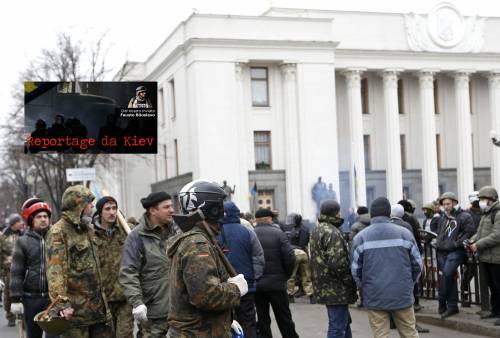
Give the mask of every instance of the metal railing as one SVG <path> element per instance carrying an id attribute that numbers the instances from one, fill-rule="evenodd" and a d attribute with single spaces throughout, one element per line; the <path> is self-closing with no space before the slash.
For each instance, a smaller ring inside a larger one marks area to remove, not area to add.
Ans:
<path id="1" fill-rule="evenodd" d="M 459 267 L 457 276 L 458 280 L 459 301 L 464 308 L 472 304 L 480 305 L 483 311 L 489 310 L 489 291 L 485 279 L 484 272 L 476 257 L 468 253 L 464 262 Z M 423 260 L 424 270 L 420 278 L 420 297 L 428 299 L 438 299 L 438 294 L 440 275 L 437 262 L 437 251 L 435 246 L 436 234 L 421 229 L 420 233 L 422 240 L 421 244 L 423 248 L 422 256 Z"/>

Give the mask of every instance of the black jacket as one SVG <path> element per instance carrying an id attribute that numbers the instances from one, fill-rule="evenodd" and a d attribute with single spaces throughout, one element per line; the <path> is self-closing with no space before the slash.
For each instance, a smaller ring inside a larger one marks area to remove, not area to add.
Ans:
<path id="1" fill-rule="evenodd" d="M 45 239 L 38 233 L 29 229 L 17 240 L 14 249 L 10 274 L 10 288 L 11 298 L 13 302 L 19 302 L 24 294 L 37 295 L 37 296 L 48 297 L 48 285 L 46 276 L 45 259 Z"/>
<path id="2" fill-rule="evenodd" d="M 285 233 L 278 228 L 271 225 L 263 224 L 257 224 L 255 231 L 264 251 L 265 261 L 265 268 L 264 273 L 261 278 L 257 281 L 257 292 L 262 291 L 277 291 L 286 290 L 286 283 L 292 273 L 295 262 L 295 257 L 293 249 Z"/>
<path id="3" fill-rule="evenodd" d="M 454 212 L 449 216 L 445 214 L 441 217 L 438 228 L 439 233 L 438 234 L 436 244 L 438 251 L 443 252 L 452 252 L 458 250 L 464 250 L 463 241 L 470 238 L 475 232 L 475 228 L 473 220 L 469 213 L 460 208 Z"/>

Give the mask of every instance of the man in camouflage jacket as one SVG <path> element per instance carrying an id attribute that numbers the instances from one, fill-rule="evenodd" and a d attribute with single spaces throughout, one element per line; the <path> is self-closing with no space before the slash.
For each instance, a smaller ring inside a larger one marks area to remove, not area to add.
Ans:
<path id="1" fill-rule="evenodd" d="M 313 271 L 313 285 L 316 293 L 317 303 L 325 304 L 327 308 L 329 320 L 328 337 L 351 337 L 350 321 L 351 322 L 348 306 L 356 301 L 356 286 L 351 274 L 350 264 L 350 251 L 347 242 L 339 228 L 343 224 L 344 220 L 339 217 L 340 204 L 333 200 L 328 200 L 323 202 L 320 208 L 320 215 L 317 226 L 312 231 L 310 242 L 312 273 Z"/>
<path id="2" fill-rule="evenodd" d="M 24 226 L 21 216 L 17 214 L 11 214 L 8 219 L 8 226 L 0 236 L 0 279 L 5 283 L 4 294 L 4 307 L 6 318 L 8 321 L 8 326 L 12 327 L 15 326 L 15 316 L 11 311 L 11 302 L 12 304 L 10 293 L 10 271 L 15 243 L 21 234 Z"/>
<path id="3" fill-rule="evenodd" d="M 230 332 L 226 330 L 231 326 L 231 310 L 239 305 L 240 293 L 236 285 L 225 281 L 230 277 L 202 225 L 197 225 L 192 230 L 177 237 L 169 248 L 168 253 L 172 261 L 170 273 L 170 284 L 169 293 L 170 299 L 169 322 L 170 328 L 169 337 L 176 338 L 200 338 L 231 337 Z"/>
<path id="4" fill-rule="evenodd" d="M 168 338 L 231 338 L 231 328 L 242 333 L 242 328 L 232 318 L 232 310 L 239 305 L 241 299 L 248 291 L 248 286 L 242 273 L 231 278 L 223 262 L 224 254 L 217 249 L 214 234 L 218 234 L 221 230 L 221 224 L 224 218 L 223 201 L 226 195 L 222 188 L 214 183 L 203 180 L 199 180 L 190 183 L 183 188 L 179 195 L 180 202 L 184 216 L 175 214 L 176 222 L 186 232 L 169 240 L 168 255 L 171 260 L 169 292 L 170 301 L 168 315 L 169 327 Z M 195 221 L 190 217 L 198 217 Z"/>
<path id="5" fill-rule="evenodd" d="M 120 338 L 133 338 L 134 320 L 132 313 L 132 306 L 128 304 L 122 288 L 118 280 L 123 248 L 124 243 L 127 237 L 127 232 L 117 223 L 117 214 L 118 208 L 116 199 L 110 196 L 104 196 L 96 204 L 96 212 L 93 218 L 93 222 L 95 234 L 95 240 L 98 250 L 98 256 L 100 264 L 100 270 L 102 274 L 104 290 L 115 329 L 115 337 Z"/>
<path id="6" fill-rule="evenodd" d="M 51 227 L 47 236 L 46 258 L 47 262 L 47 276 L 51 301 L 59 300 L 65 303 L 65 308 L 61 311 L 65 318 L 71 321 L 73 327 L 63 334 L 62 338 L 91 338 L 112 337 L 112 327 L 107 325 L 107 307 L 97 254 L 97 247 L 95 243 L 94 233 L 91 227 L 92 203 L 94 196 L 88 189 L 80 185 L 68 187 L 62 197 L 61 219 Z"/>

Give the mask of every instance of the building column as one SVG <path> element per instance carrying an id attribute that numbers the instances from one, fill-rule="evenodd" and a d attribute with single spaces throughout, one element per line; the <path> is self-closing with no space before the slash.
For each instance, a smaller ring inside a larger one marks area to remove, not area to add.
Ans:
<path id="1" fill-rule="evenodd" d="M 437 70 L 422 70 L 417 74 L 419 79 L 421 116 L 422 134 L 421 142 L 422 148 L 422 192 L 423 204 L 428 203 L 436 199 L 439 195 L 438 169 L 437 158 L 436 135 L 435 109 L 434 100 L 434 75 Z"/>
<path id="2" fill-rule="evenodd" d="M 342 73 L 346 79 L 348 103 L 348 108 L 350 135 L 350 175 L 351 207 L 362 206 L 366 206 L 366 181 L 365 168 L 363 130 L 363 126 L 361 100 L 361 74 L 366 69 L 348 69 Z"/>
<path id="3" fill-rule="evenodd" d="M 383 79 L 385 122 L 386 167 L 386 185 L 387 197 L 391 203 L 397 203 L 402 197 L 402 171 L 400 137 L 399 117 L 398 94 L 397 90 L 398 76 L 401 70 L 393 69 L 387 69 L 380 73 Z"/>
<path id="4" fill-rule="evenodd" d="M 498 71 L 493 71 L 488 74 L 489 90 L 490 123 L 491 129 L 500 134 L 500 70 L 496 70 Z M 491 185 L 495 187 L 496 189 L 500 189 L 500 148 L 493 145 L 491 149 Z"/>
<path id="5" fill-rule="evenodd" d="M 457 164 L 457 170 L 458 198 L 462 208 L 468 205 L 468 195 L 474 191 L 473 168 L 473 156 L 472 149 L 471 126 L 470 105 L 469 88 L 469 81 L 470 71 L 458 71 L 454 74 L 455 90 L 456 112 L 455 116 L 457 132 L 456 148 L 458 159 Z"/>
<path id="6" fill-rule="evenodd" d="M 235 113 L 237 116 L 238 144 L 238 161 L 237 165 L 239 169 L 238 179 L 235 183 L 229 182 L 227 183 L 231 185 L 231 183 L 236 185 L 235 192 L 232 199 L 242 212 L 246 211 L 250 211 L 249 191 L 248 156 L 248 142 L 247 118 L 248 118 L 244 102 L 243 69 L 245 64 L 240 62 L 235 62 L 235 90 L 236 106 Z"/>
<path id="7" fill-rule="evenodd" d="M 286 169 L 286 187 L 287 213 L 294 212 L 302 212 L 302 193 L 301 164 L 298 117 L 297 101 L 296 64 L 292 63 L 287 63 L 280 66 L 283 78 L 283 100 L 284 118 Z"/>

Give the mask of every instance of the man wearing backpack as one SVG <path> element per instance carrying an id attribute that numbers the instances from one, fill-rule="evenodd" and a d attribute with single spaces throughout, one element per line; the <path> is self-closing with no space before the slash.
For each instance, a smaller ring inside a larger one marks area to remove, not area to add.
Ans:
<path id="1" fill-rule="evenodd" d="M 469 249 L 473 252 L 478 254 L 479 260 L 486 273 L 486 281 L 490 290 L 491 313 L 481 318 L 500 318 L 500 217 L 498 214 L 500 207 L 497 190 L 491 186 L 484 186 L 479 192 L 479 205 L 483 213 L 477 232 L 470 240 Z M 500 326 L 500 319 L 495 322 L 495 326 Z"/>

